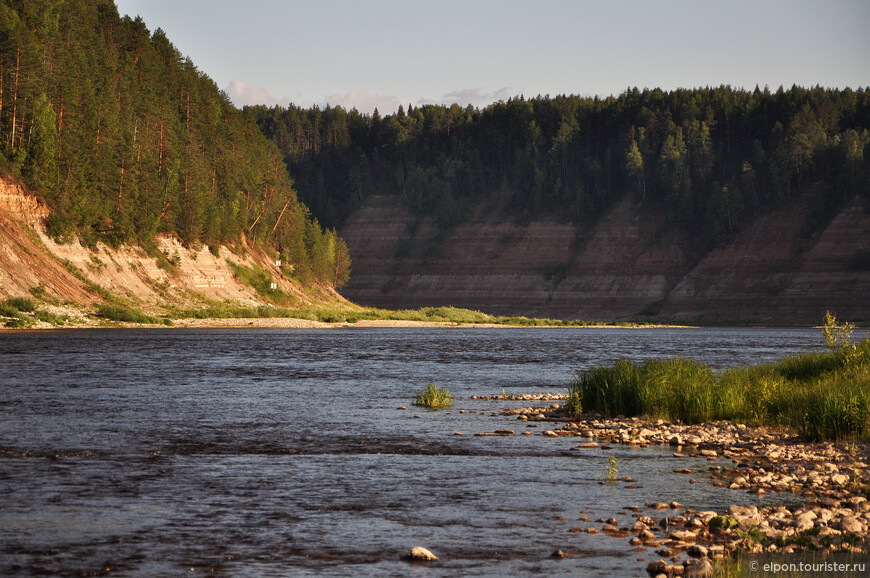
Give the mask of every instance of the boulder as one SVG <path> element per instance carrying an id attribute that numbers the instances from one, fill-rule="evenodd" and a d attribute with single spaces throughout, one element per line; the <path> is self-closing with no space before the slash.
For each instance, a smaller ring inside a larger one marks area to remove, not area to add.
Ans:
<path id="1" fill-rule="evenodd" d="M 843 516 L 839 524 L 840 529 L 844 531 L 854 534 L 860 534 L 864 532 L 864 524 L 857 520 L 853 517 L 849 516 Z"/>
<path id="2" fill-rule="evenodd" d="M 426 548 L 419 546 L 415 546 L 406 557 L 409 561 L 436 561 L 440 559 Z"/>
<path id="3" fill-rule="evenodd" d="M 683 575 L 687 577 L 696 578 L 707 578 L 713 575 L 714 570 L 711 562 L 705 558 L 700 559 L 690 559 L 685 563 Z"/>

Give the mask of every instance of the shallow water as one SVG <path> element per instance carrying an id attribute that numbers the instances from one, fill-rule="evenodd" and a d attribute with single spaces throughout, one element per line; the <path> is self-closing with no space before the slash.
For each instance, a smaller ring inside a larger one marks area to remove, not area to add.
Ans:
<path id="1" fill-rule="evenodd" d="M 674 460 L 668 447 L 571 451 L 577 438 L 473 437 L 474 433 L 505 429 L 543 431 L 492 412 L 523 403 L 470 400 L 473 394 L 563 392 L 575 371 L 624 357 L 634 360 L 677 355 L 701 359 L 717 370 L 737 364 L 775 361 L 785 355 L 821 348 L 819 332 L 811 329 L 350 329 L 326 330 L 188 330 L 70 331 L 0 335 L 0 574 L 74 574 L 110 570 L 121 575 L 166 575 L 213 568 L 230 575 L 517 575 L 541 573 L 640 574 L 655 554 L 630 551 L 628 540 L 568 532 L 573 527 L 601 527 L 593 520 L 618 514 L 623 506 L 675 500 L 702 510 L 757 500 L 671 474 L 674 467 L 691 467 L 702 480 L 708 461 Z M 457 398 L 453 410 L 433 412 L 413 408 L 413 395 L 431 381 L 450 388 Z M 441 562 L 424 568 L 400 560 L 414 545 L 424 545 L 441 557 Z M 601 483 L 610 455 L 617 457 L 620 476 L 632 476 L 640 489 Z M 572 556 L 558 561 L 548 556 L 558 548 Z M 634 522 L 627 512 L 616 516 L 624 526 Z M 794 498 L 769 495 L 766 502 Z"/>

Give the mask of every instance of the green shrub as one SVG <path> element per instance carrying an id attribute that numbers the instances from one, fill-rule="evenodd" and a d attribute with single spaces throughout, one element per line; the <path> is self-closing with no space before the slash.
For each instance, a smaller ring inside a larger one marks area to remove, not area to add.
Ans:
<path id="1" fill-rule="evenodd" d="M 414 404 L 418 406 L 422 406 L 431 409 L 435 409 L 451 407 L 453 404 L 453 394 L 446 388 L 437 386 L 430 381 L 426 390 L 417 395 Z"/>
<path id="2" fill-rule="evenodd" d="M 15 318 L 19 316 L 19 310 L 6 302 L 2 302 L 0 305 L 0 317 L 4 317 Z"/>
<path id="3" fill-rule="evenodd" d="M 35 303 L 29 298 L 25 297 L 16 297 L 5 300 L 7 304 L 21 312 L 29 313 L 34 311 L 36 307 Z"/>
<path id="4" fill-rule="evenodd" d="M 572 391 L 568 394 L 564 408 L 568 415 L 574 417 L 580 416 L 583 412 L 582 403 L 582 399 L 579 393 L 575 391 Z"/>

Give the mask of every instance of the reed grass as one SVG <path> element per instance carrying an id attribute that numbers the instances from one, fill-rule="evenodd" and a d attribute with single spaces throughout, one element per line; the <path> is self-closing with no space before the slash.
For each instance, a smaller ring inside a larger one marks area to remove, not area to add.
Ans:
<path id="1" fill-rule="evenodd" d="M 623 359 L 608 367 L 599 367 L 577 374 L 567 393 L 577 399 L 575 406 L 585 411 L 601 413 L 609 417 L 641 415 L 684 423 L 699 423 L 726 419 L 745 423 L 792 426 L 805 438 L 813 440 L 834 440 L 850 437 L 870 439 L 870 339 L 863 343 L 850 346 L 850 356 L 843 356 L 840 350 L 789 357 L 777 363 L 735 368 L 716 374 L 703 364 L 682 358 L 651 360 L 639 365 Z M 567 408 L 574 415 L 581 413 L 573 408 Z"/>
<path id="2" fill-rule="evenodd" d="M 414 405 L 425 407 L 432 409 L 437 409 L 451 407 L 453 404 L 453 394 L 447 388 L 439 387 L 436 384 L 429 382 L 427 389 L 417 395 L 415 400 Z"/>

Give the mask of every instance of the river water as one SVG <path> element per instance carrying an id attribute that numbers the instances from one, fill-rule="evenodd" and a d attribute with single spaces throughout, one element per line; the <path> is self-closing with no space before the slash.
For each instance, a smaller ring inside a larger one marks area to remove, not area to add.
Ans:
<path id="1" fill-rule="evenodd" d="M 632 551 L 627 539 L 569 532 L 576 527 L 602 527 L 594 520 L 617 515 L 621 526 L 634 523 L 623 506 L 676 500 L 697 509 L 723 508 L 732 503 L 754 503 L 755 498 L 671 474 L 674 467 L 693 467 L 702 479 L 708 462 L 676 461 L 666 447 L 571 451 L 578 438 L 541 438 L 542 429 L 493 413 L 523 403 L 471 400 L 477 394 L 564 392 L 575 371 L 625 358 L 633 360 L 676 355 L 702 360 L 717 370 L 737 364 L 767 362 L 822 346 L 817 329 L 414 328 L 345 330 L 91 330 L 0 334 L 0 575 L 103 573 L 152 576 L 215 571 L 228 575 L 493 576 L 541 574 L 641 575 L 654 554 Z M 454 408 L 435 412 L 413 407 L 413 396 L 431 381 L 449 388 L 457 396 Z M 415 545 L 424 545 L 442 558 L 432 566 L 411 565 L 401 559 Z M 631 476 L 639 487 L 602 483 L 609 455 L 617 458 L 620 476 Z M 538 433 L 534 436 L 474 437 L 474 433 L 508 429 Z M 558 548 L 571 556 L 560 560 L 549 557 Z M 765 501 L 794 499 L 769 495 Z"/>

